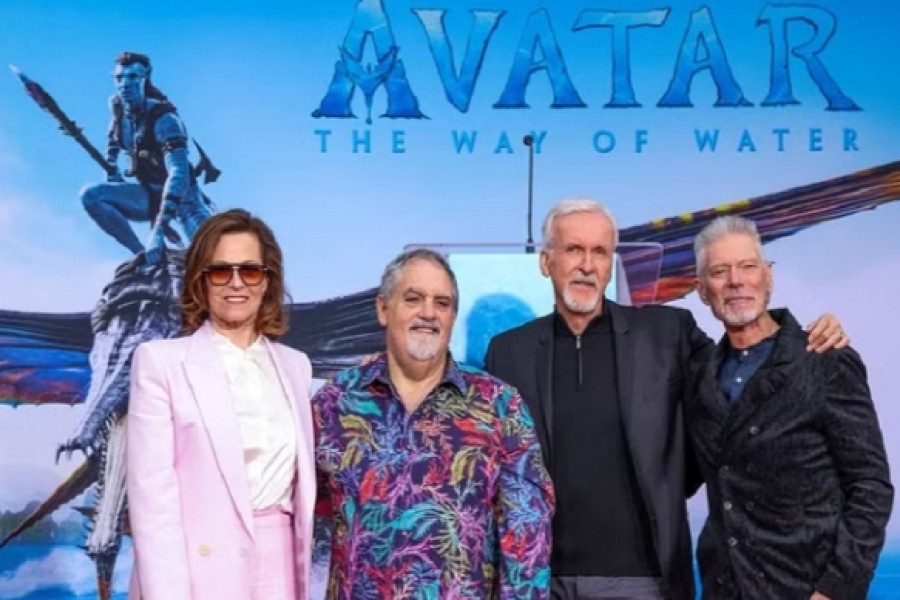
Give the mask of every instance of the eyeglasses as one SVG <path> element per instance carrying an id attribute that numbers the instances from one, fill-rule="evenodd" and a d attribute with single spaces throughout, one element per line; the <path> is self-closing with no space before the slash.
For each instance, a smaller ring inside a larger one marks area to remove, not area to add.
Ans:
<path id="1" fill-rule="evenodd" d="M 247 286 L 257 286 L 262 283 L 270 269 L 267 266 L 259 264 L 235 264 L 221 263 L 209 265 L 201 271 L 206 275 L 208 282 L 215 286 L 224 286 L 230 283 L 236 273 L 242 282 Z"/>

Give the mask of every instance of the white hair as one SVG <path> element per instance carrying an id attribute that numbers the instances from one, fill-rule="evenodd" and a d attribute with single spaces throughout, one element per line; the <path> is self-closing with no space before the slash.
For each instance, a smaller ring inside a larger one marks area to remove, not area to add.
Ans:
<path id="1" fill-rule="evenodd" d="M 602 214 L 610 223 L 613 230 L 613 249 L 618 246 L 619 235 L 616 221 L 613 215 L 605 205 L 594 199 L 579 197 L 565 198 L 553 205 L 543 221 L 542 230 L 542 248 L 546 250 L 551 248 L 553 244 L 552 236 L 554 222 L 559 217 L 574 213 L 584 212 Z"/>
<path id="2" fill-rule="evenodd" d="M 694 250 L 697 274 L 701 277 L 705 270 L 707 259 L 707 253 L 709 246 L 727 235 L 740 234 L 750 237 L 756 245 L 760 257 L 765 260 L 760 236 L 754 221 L 746 218 L 732 215 L 718 217 L 705 226 L 696 237 L 694 243 Z"/>

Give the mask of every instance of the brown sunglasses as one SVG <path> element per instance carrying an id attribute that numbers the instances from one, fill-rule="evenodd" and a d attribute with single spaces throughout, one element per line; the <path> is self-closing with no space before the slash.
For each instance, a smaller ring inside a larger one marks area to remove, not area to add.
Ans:
<path id="1" fill-rule="evenodd" d="M 217 286 L 224 286 L 230 283 L 233 277 L 237 274 L 242 282 L 247 286 L 257 286 L 262 283 L 270 269 L 267 266 L 259 264 L 238 264 L 221 263 L 209 265 L 202 270 L 210 284 Z"/>

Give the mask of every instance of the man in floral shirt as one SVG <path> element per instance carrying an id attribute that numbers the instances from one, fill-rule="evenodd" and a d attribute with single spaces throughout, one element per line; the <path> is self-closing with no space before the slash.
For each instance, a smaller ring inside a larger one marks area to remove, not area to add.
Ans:
<path id="1" fill-rule="evenodd" d="M 454 362 L 447 349 L 457 311 L 458 293 L 455 277 L 441 254 L 421 249 L 403 253 L 385 269 L 376 307 L 380 323 L 386 328 L 387 352 L 366 365 L 347 370 L 317 393 L 313 401 L 317 437 L 316 460 L 323 480 L 320 488 L 330 496 L 334 522 L 328 598 L 341 600 L 426 599 L 548 599 L 551 519 L 554 505 L 553 490 L 527 408 L 514 389 L 482 371 Z"/>

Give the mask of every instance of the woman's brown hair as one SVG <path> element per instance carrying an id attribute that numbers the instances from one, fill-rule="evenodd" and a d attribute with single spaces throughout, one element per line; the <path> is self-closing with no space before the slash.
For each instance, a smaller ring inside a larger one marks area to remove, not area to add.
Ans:
<path id="1" fill-rule="evenodd" d="M 260 219 L 243 209 L 233 209 L 212 216 L 205 220 L 196 233 L 186 254 L 184 284 L 181 296 L 182 331 L 188 334 L 195 332 L 209 317 L 209 302 L 206 283 L 203 271 L 209 265 L 221 237 L 226 234 L 247 233 L 254 235 L 260 243 L 263 263 L 267 267 L 268 285 L 257 317 L 256 330 L 272 340 L 286 332 L 288 325 L 288 316 L 284 309 L 284 301 L 287 294 L 284 282 L 283 255 L 271 229 Z"/>

